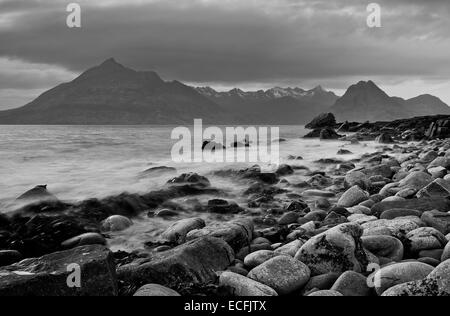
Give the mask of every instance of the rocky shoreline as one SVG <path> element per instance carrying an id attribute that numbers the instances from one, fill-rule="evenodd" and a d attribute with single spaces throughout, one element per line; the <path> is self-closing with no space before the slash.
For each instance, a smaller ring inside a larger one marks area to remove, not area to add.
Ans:
<path id="1" fill-rule="evenodd" d="M 379 143 L 378 151 L 350 161 L 324 158 L 317 162 L 316 171 L 283 164 L 273 172 L 264 172 L 257 166 L 242 170 L 221 170 L 215 176 L 232 178 L 247 183 L 249 188 L 239 198 L 247 200 L 246 205 L 236 203 L 219 188 L 214 188 L 206 175 L 184 174 L 173 178 L 160 190 L 141 195 L 128 193 L 100 200 L 93 199 L 73 204 L 61 201 L 40 185 L 18 198 L 31 203 L 8 215 L 0 213 L 0 296 L 16 295 L 133 296 L 175 296 L 184 295 L 219 296 L 445 296 L 450 295 L 450 142 L 450 116 L 425 117 L 393 122 L 363 123 L 337 123 L 332 115 L 325 113 L 306 126 L 313 130 L 307 137 L 342 140 L 343 147 L 338 154 L 344 158 L 351 152 L 344 148 L 346 144 L 374 140 Z M 175 221 L 157 238 L 148 241 L 140 252 L 112 252 L 107 245 L 110 234 L 131 228 L 134 218 L 144 215 L 168 220 L 181 211 L 194 215 Z M 73 271 L 67 268 L 74 264 L 80 267 L 81 285 L 70 287 L 67 282 Z M 298 173 L 307 177 L 307 181 L 291 184 L 285 177 Z M 194 214 L 216 214 L 225 220 L 212 222 Z M 194 198 L 207 195 L 223 197 L 209 200 L 205 205 Z M 185 204 L 175 203 L 175 199 L 185 199 Z"/>

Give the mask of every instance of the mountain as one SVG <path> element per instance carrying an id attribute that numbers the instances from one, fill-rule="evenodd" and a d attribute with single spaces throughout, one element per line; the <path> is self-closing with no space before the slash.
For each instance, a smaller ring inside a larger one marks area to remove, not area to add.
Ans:
<path id="1" fill-rule="evenodd" d="M 100 65 L 89 69 L 71 82 L 62 84 L 46 92 L 30 103 L 20 108 L 0 112 L 0 124 L 144 124 L 192 124 L 194 118 L 203 118 L 205 122 L 216 123 L 224 123 L 230 120 L 231 115 L 216 104 L 196 91 L 196 90 L 177 81 L 167 82 L 162 80 L 158 74 L 150 71 L 140 72 L 124 67 L 113 59 L 109 59 Z"/>
<path id="2" fill-rule="evenodd" d="M 299 88 L 280 88 L 278 87 L 263 91 L 264 90 L 245 92 L 239 89 L 235 89 L 225 92 L 219 92 L 209 87 L 204 87 L 196 88 L 198 92 L 218 104 L 223 108 L 239 116 L 239 122 L 243 124 L 303 124 L 309 121 L 317 115 L 328 109 L 338 98 L 334 93 L 325 90 L 320 86 L 310 90 L 306 90 Z"/>
<path id="3" fill-rule="evenodd" d="M 360 82 L 348 88 L 345 94 L 340 98 L 336 102 L 330 109 L 330 112 L 334 113 L 338 121 L 349 121 L 362 122 L 369 121 L 373 122 L 378 121 L 389 121 L 414 117 L 441 114 L 450 114 L 450 107 L 436 97 L 429 95 L 423 95 L 407 100 L 396 97 L 391 97 L 382 90 L 372 81 L 360 81 Z"/>

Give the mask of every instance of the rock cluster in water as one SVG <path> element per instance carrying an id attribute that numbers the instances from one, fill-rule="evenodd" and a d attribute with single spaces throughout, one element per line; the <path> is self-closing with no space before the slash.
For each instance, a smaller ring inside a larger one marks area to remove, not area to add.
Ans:
<path id="1" fill-rule="evenodd" d="M 241 170 L 220 170 L 214 176 L 227 177 L 248 185 L 237 204 L 223 191 L 213 187 L 207 177 L 191 173 L 175 177 L 159 190 L 145 194 L 124 194 L 100 200 L 93 199 L 74 204 L 62 202 L 46 190 L 47 186 L 39 186 L 21 196 L 21 200 L 29 200 L 29 204 L 8 215 L 0 215 L 0 295 L 93 295 L 158 296 L 201 295 L 239 296 L 276 296 L 291 295 L 316 296 L 450 296 L 450 141 L 439 137 L 447 137 L 447 122 L 441 118 L 420 118 L 389 123 L 339 124 L 327 113 L 309 124 L 317 137 L 351 131 L 356 133 L 343 138 L 343 144 L 375 139 L 379 144 L 378 151 L 350 161 L 323 159 L 317 162 L 318 172 L 284 164 L 272 173 L 263 172 L 259 166 Z M 138 216 L 149 216 L 172 223 L 156 238 L 147 242 L 144 249 L 131 253 L 110 251 L 107 246 L 110 235 L 129 229 Z M 81 267 L 81 287 L 67 287 L 67 280 L 72 274 L 66 267 L 75 263 Z M 289 177 L 300 172 L 307 180 L 301 183 L 291 183 Z M 201 214 L 208 214 L 227 220 L 207 221 Z M 206 204 L 196 200 L 197 196 L 214 196 Z M 184 197 L 186 204 L 180 205 L 173 201 Z M 339 155 L 352 154 L 343 149 Z M 420 143 L 407 143 L 419 139 Z"/>

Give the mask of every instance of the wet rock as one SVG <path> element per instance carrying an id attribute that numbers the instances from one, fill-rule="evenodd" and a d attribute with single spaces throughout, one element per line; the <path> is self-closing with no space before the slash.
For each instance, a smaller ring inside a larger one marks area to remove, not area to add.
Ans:
<path id="1" fill-rule="evenodd" d="M 293 257 L 294 257 L 303 245 L 304 243 L 304 241 L 300 240 L 295 240 L 285 245 L 278 248 L 273 252 L 278 255 L 287 255 Z"/>
<path id="2" fill-rule="evenodd" d="M 389 134 L 385 133 L 381 133 L 381 135 L 377 137 L 375 141 L 378 143 L 383 144 L 391 144 L 395 143 L 395 142 Z"/>
<path id="3" fill-rule="evenodd" d="M 0 250 L 0 267 L 10 265 L 19 261 L 22 260 L 23 257 L 21 253 L 17 251 L 13 250 Z"/>
<path id="4" fill-rule="evenodd" d="M 194 185 L 200 188 L 205 188 L 210 187 L 210 181 L 205 177 L 199 175 L 195 173 L 186 173 L 188 174 L 183 174 L 179 176 L 168 181 L 168 184 L 189 184 Z"/>
<path id="5" fill-rule="evenodd" d="M 262 264 L 250 271 L 248 277 L 256 281 L 266 285 L 274 289 L 278 294 L 283 295 L 290 294 L 302 288 L 310 279 L 310 270 L 305 264 L 289 256 L 278 256 Z"/>
<path id="6" fill-rule="evenodd" d="M 192 240 L 197 238 L 206 236 L 210 236 L 222 239 L 226 241 L 235 251 L 239 251 L 241 249 L 245 246 L 249 245 L 253 239 L 254 226 L 252 221 L 247 219 L 243 219 L 224 223 L 216 223 L 209 225 L 205 228 L 193 231 L 190 232 L 187 237 L 187 240 Z"/>
<path id="7" fill-rule="evenodd" d="M 102 223 L 102 230 L 105 232 L 117 232 L 125 230 L 132 226 L 132 221 L 126 217 L 118 215 L 114 215 L 109 217 L 105 220 Z"/>
<path id="8" fill-rule="evenodd" d="M 337 155 L 349 155 L 354 154 L 350 151 L 345 149 L 340 149 L 337 153 Z"/>
<path id="9" fill-rule="evenodd" d="M 447 242 L 446 247 L 445 246 L 441 259 L 442 263 L 443 262 L 450 259 L 450 242 Z"/>
<path id="10" fill-rule="evenodd" d="M 154 213 L 154 216 L 157 217 L 165 218 L 172 217 L 179 215 L 179 213 L 173 210 L 167 209 L 161 209 Z"/>
<path id="11" fill-rule="evenodd" d="M 369 178 L 373 176 L 381 176 L 385 178 L 391 179 L 394 174 L 394 172 L 391 167 L 387 164 L 382 164 L 372 167 L 364 169 L 360 171 L 367 175 Z"/>
<path id="12" fill-rule="evenodd" d="M 326 273 L 328 274 L 324 274 L 311 277 L 311 278 L 305 286 L 303 290 L 304 293 L 307 293 L 314 289 L 321 290 L 329 290 L 340 276 L 341 276 L 341 273 Z"/>
<path id="13" fill-rule="evenodd" d="M 338 206 L 343 207 L 351 207 L 356 205 L 367 200 L 369 198 L 369 194 L 361 189 L 359 186 L 353 186 L 353 187 L 347 190 L 338 201 Z"/>
<path id="14" fill-rule="evenodd" d="M 244 247 L 237 252 L 236 253 L 236 259 L 238 259 L 244 261 L 245 258 L 250 254 L 263 250 L 271 251 L 273 250 L 271 246 L 270 242 L 268 243 L 258 244 L 254 244 L 247 246 Z"/>
<path id="15" fill-rule="evenodd" d="M 378 218 L 374 216 L 370 216 L 362 214 L 354 214 L 350 216 L 346 219 L 350 222 L 355 223 L 361 225 L 368 222 L 377 220 Z"/>
<path id="16" fill-rule="evenodd" d="M 401 241 L 395 237 L 387 236 L 367 236 L 362 238 L 362 242 L 365 249 L 366 249 L 375 255 L 380 259 L 388 259 L 385 261 L 389 261 L 398 262 L 403 260 L 404 254 L 404 247 Z"/>
<path id="17" fill-rule="evenodd" d="M 383 293 L 383 296 L 450 296 L 450 259 L 442 263 L 437 267 L 425 278 L 421 280 L 408 282 L 394 286 L 390 288 Z"/>
<path id="18" fill-rule="evenodd" d="M 28 259 L 14 265 L 0 268 L 0 296 L 113 296 L 117 295 L 117 280 L 115 274 L 115 266 L 113 257 L 111 252 L 103 246 L 93 245 L 80 247 L 65 251 L 55 253 L 38 258 Z M 67 280 L 77 281 L 71 279 L 71 275 L 77 268 L 73 264 L 77 264 L 81 270 L 81 287 L 68 287 Z"/>
<path id="19" fill-rule="evenodd" d="M 407 233 L 406 237 L 409 242 L 411 252 L 417 253 L 423 250 L 438 249 L 445 247 L 447 241 L 444 235 L 440 232 L 433 228 L 429 227 L 422 227 Z"/>
<path id="20" fill-rule="evenodd" d="M 313 275 L 318 275 L 330 272 L 342 272 L 350 270 L 358 272 L 363 272 L 368 262 L 367 255 L 362 246 L 361 237 L 363 233 L 361 226 L 351 223 L 337 226 L 323 233 L 313 237 L 305 243 L 296 255 L 295 258 L 307 264 Z"/>
<path id="21" fill-rule="evenodd" d="M 26 200 L 30 201 L 47 200 L 57 200 L 57 198 L 47 190 L 47 185 L 39 185 L 26 192 L 17 198 L 17 200 Z"/>
<path id="22" fill-rule="evenodd" d="M 344 136 L 342 135 L 337 134 L 333 128 L 328 127 L 323 129 L 322 129 L 319 136 L 321 140 L 335 140 L 340 138 Z"/>
<path id="23" fill-rule="evenodd" d="M 425 197 L 429 198 L 438 197 L 446 198 L 450 196 L 450 183 L 445 180 L 441 179 L 436 179 L 431 183 L 417 193 L 417 197 L 420 198 Z"/>
<path id="24" fill-rule="evenodd" d="M 438 260 L 438 264 L 441 262 L 442 256 L 444 252 L 444 249 L 432 249 L 430 250 L 423 250 L 419 252 L 419 260 L 425 258 L 429 258 L 433 259 Z M 432 265 L 431 263 L 430 265 Z"/>
<path id="25" fill-rule="evenodd" d="M 241 212 L 244 210 L 235 203 L 230 203 L 227 201 L 219 199 L 216 199 L 208 201 L 207 210 L 209 213 L 224 214 L 236 214 Z"/>
<path id="26" fill-rule="evenodd" d="M 367 190 L 370 186 L 371 183 L 367 175 L 360 171 L 353 171 L 348 173 L 345 177 L 344 184 L 346 189 L 348 189 L 354 186 L 358 186 L 363 190 Z"/>
<path id="27" fill-rule="evenodd" d="M 362 227 L 364 230 L 364 236 L 375 236 L 382 235 L 391 236 L 395 237 L 402 238 L 407 234 L 412 231 L 425 225 L 418 217 L 404 217 L 402 218 L 398 218 L 391 220 L 386 220 L 382 219 L 375 221 L 368 222 L 362 225 Z"/>
<path id="28" fill-rule="evenodd" d="M 415 199 L 405 200 L 390 202 L 382 202 L 375 204 L 372 208 L 373 214 L 379 215 L 383 213 L 384 211 L 394 209 L 411 209 L 416 210 L 421 212 L 425 212 L 434 210 L 438 210 L 443 212 L 447 212 L 450 208 L 450 200 L 441 198 L 422 198 L 420 199 Z"/>
<path id="29" fill-rule="evenodd" d="M 255 281 L 249 278 L 235 273 L 229 272 L 224 272 L 220 274 L 219 282 L 220 286 L 229 288 L 232 290 L 230 291 L 234 296 L 243 297 L 247 297 L 270 296 L 278 296 L 276 291 L 270 287 L 261 283 Z"/>
<path id="30" fill-rule="evenodd" d="M 163 166 L 159 166 L 157 167 L 153 167 L 146 170 L 140 173 L 139 177 L 141 178 L 153 176 L 158 176 L 164 174 L 172 174 L 177 172 L 176 168 Z"/>
<path id="31" fill-rule="evenodd" d="M 416 210 L 410 209 L 392 209 L 383 212 L 380 217 L 380 219 L 385 219 L 390 220 L 395 219 L 401 217 L 413 216 L 420 217 L 422 216 L 422 212 Z"/>
<path id="32" fill-rule="evenodd" d="M 336 120 L 333 114 L 331 113 L 323 113 L 316 117 L 309 123 L 305 126 L 305 128 L 310 129 L 315 129 L 327 127 L 336 125 Z"/>
<path id="33" fill-rule="evenodd" d="M 446 168 L 442 167 L 436 167 L 428 169 L 428 171 L 432 176 L 435 179 L 440 178 L 444 178 L 447 174 L 448 172 Z"/>
<path id="34" fill-rule="evenodd" d="M 164 286 L 156 284 L 147 284 L 138 289 L 138 291 L 132 296 L 141 297 L 174 297 L 181 296 L 180 294 L 173 290 Z"/>
<path id="35" fill-rule="evenodd" d="M 101 235 L 97 233 L 86 233 L 81 235 L 80 235 L 67 240 L 61 243 L 61 247 L 65 249 L 75 248 L 76 247 L 90 245 L 106 245 L 106 239 Z"/>
<path id="36" fill-rule="evenodd" d="M 423 263 L 417 262 L 404 262 L 387 266 L 383 268 L 376 273 L 374 277 L 375 281 L 375 288 L 378 295 L 382 295 L 386 290 L 394 286 L 412 281 L 422 280 L 426 277 L 433 271 L 433 267 Z"/>
<path id="37" fill-rule="evenodd" d="M 261 251 L 257 251 L 250 254 L 245 257 L 244 262 L 245 266 L 251 269 L 256 267 L 269 260 L 279 255 L 274 252 L 275 251 L 267 250 L 259 250 Z"/>
<path id="38" fill-rule="evenodd" d="M 330 290 L 338 292 L 345 296 L 355 297 L 356 296 L 370 296 L 372 290 L 368 286 L 367 278 L 363 275 L 359 273 L 351 271 L 347 271 L 342 274 L 337 280 Z"/>
<path id="39" fill-rule="evenodd" d="M 333 192 L 321 190 L 307 190 L 302 193 L 302 196 L 309 197 L 318 197 L 331 198 L 335 197 L 336 194 Z"/>
<path id="40" fill-rule="evenodd" d="M 430 169 L 436 167 L 443 167 L 447 169 L 450 169 L 450 157 L 438 157 L 430 163 L 427 168 L 428 169 Z"/>
<path id="41" fill-rule="evenodd" d="M 307 296 L 312 297 L 341 297 L 344 296 L 340 293 L 336 291 L 330 290 L 322 290 L 311 293 Z"/>
<path id="42" fill-rule="evenodd" d="M 187 218 L 189 219 L 184 219 L 176 222 L 166 229 L 162 234 L 162 238 L 166 239 L 171 242 L 179 244 L 185 243 L 187 234 L 191 231 L 204 228 L 206 225 L 203 219 L 199 218 Z"/>
<path id="43" fill-rule="evenodd" d="M 287 225 L 291 224 L 296 223 L 300 216 L 300 214 L 296 212 L 289 212 L 287 213 L 286 213 L 279 219 L 278 224 L 281 225 Z"/>
<path id="44" fill-rule="evenodd" d="M 294 169 L 290 166 L 286 164 L 283 164 L 279 166 L 275 173 L 280 176 L 285 176 L 294 174 Z"/>
<path id="45" fill-rule="evenodd" d="M 205 237 L 194 240 L 167 251 L 161 253 L 157 253 L 147 258 L 143 258 L 122 266 L 117 269 L 119 279 L 126 284 L 145 284 L 154 283 L 163 285 L 176 290 L 190 284 L 206 284 L 216 280 L 216 272 L 224 270 L 231 265 L 234 260 L 234 254 L 232 250 L 226 242 L 218 238 L 210 237 Z"/>

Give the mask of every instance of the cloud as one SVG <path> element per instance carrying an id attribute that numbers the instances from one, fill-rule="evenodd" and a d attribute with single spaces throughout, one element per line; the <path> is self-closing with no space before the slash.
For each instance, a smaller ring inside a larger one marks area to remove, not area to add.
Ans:
<path id="1" fill-rule="evenodd" d="M 15 77 L 12 81 L 25 88 L 39 88 L 54 81 L 65 78 L 59 71 L 75 74 L 111 56 L 134 68 L 155 70 L 168 79 L 174 78 L 188 82 L 210 83 L 224 86 L 243 85 L 308 84 L 314 82 L 332 84 L 331 88 L 342 88 L 357 78 L 378 78 L 389 81 L 425 80 L 435 78 L 450 78 L 450 72 L 450 7 L 447 0 L 378 0 L 382 8 L 382 29 L 368 29 L 366 5 L 373 1 L 349 0 L 150 0 L 131 0 L 126 2 L 114 0 L 78 1 L 82 8 L 82 29 L 68 29 L 65 25 L 67 1 L 0 0 L 0 56 L 14 60 L 21 60 L 36 64 L 47 64 L 53 70 L 37 80 Z"/>

